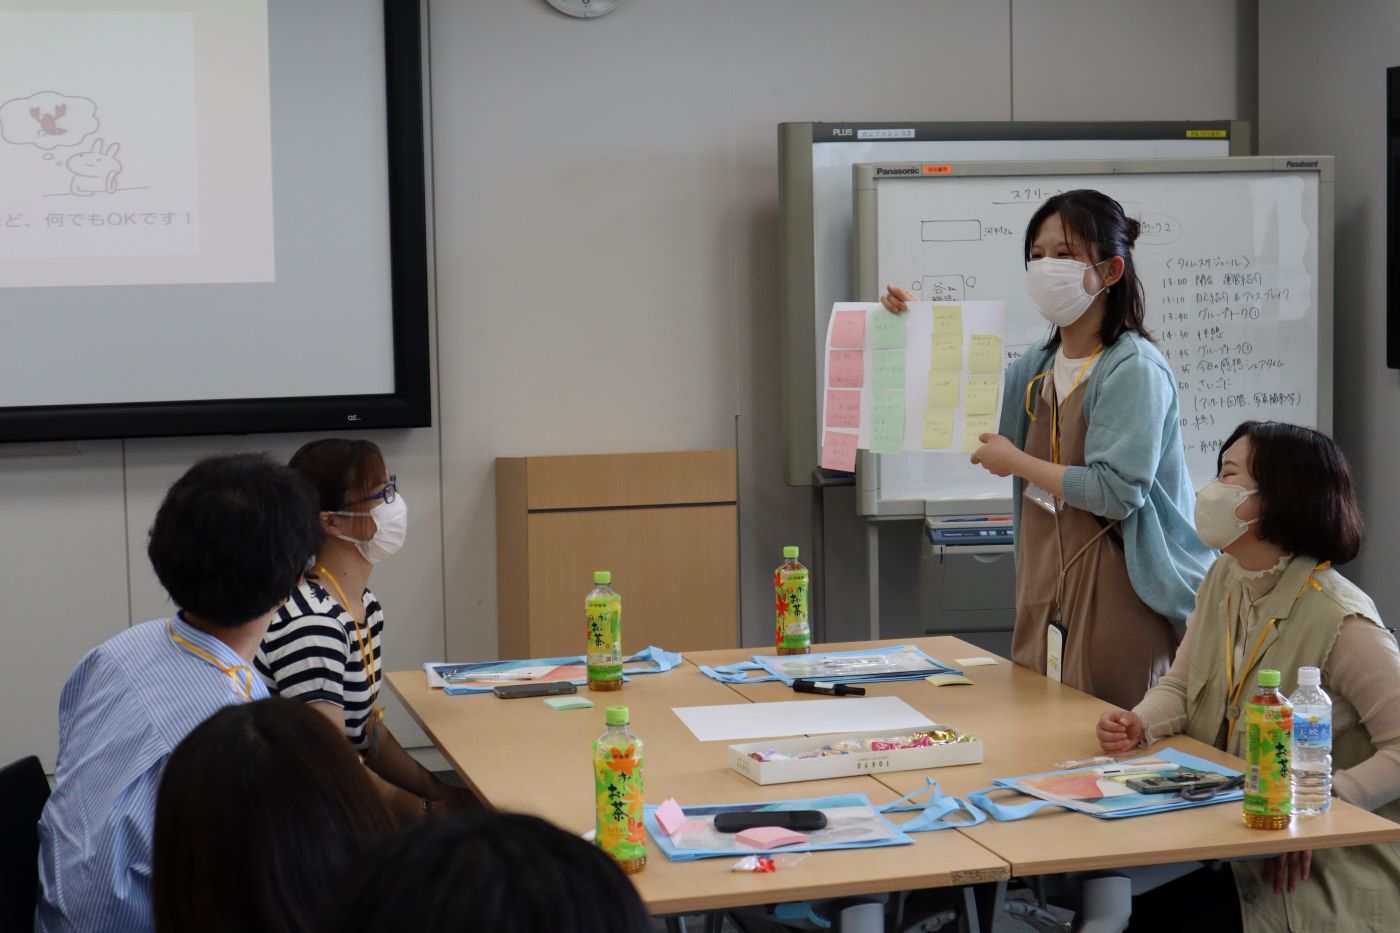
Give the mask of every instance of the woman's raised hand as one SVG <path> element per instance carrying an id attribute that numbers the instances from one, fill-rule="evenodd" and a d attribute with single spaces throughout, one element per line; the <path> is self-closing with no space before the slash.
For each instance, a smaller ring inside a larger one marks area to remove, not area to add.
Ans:
<path id="1" fill-rule="evenodd" d="M 891 284 L 887 286 L 887 291 L 881 298 L 881 303 L 886 310 L 896 314 L 904 313 L 907 309 L 907 303 L 916 300 L 917 296 L 910 291 Z"/>

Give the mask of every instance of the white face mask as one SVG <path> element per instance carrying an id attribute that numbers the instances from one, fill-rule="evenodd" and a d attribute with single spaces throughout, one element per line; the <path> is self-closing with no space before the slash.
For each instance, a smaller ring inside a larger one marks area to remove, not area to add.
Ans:
<path id="1" fill-rule="evenodd" d="M 1080 319 L 1103 289 L 1092 294 L 1085 292 L 1083 283 L 1088 264 L 1072 259 L 1044 258 L 1029 261 L 1026 268 L 1027 291 L 1038 312 L 1051 323 L 1059 327 L 1069 326 Z"/>
<path id="2" fill-rule="evenodd" d="M 333 513 L 341 516 L 370 517 L 375 523 L 376 529 L 372 538 L 366 541 L 343 535 L 335 536 L 354 544 L 365 560 L 372 564 L 376 564 L 397 552 L 402 546 L 406 537 L 407 521 L 406 503 L 402 493 L 398 493 L 393 502 L 380 503 L 367 512 L 339 512 Z"/>
<path id="3" fill-rule="evenodd" d="M 1249 498 L 1257 494 L 1258 489 L 1249 489 L 1215 480 L 1202 487 L 1196 494 L 1195 520 L 1198 537 L 1208 546 L 1221 551 L 1239 539 L 1258 518 L 1246 522 L 1238 518 L 1235 510 Z"/>

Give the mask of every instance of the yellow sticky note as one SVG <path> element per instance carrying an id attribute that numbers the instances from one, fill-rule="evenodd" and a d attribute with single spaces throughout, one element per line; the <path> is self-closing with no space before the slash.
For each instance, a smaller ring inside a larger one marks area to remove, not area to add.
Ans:
<path id="1" fill-rule="evenodd" d="M 931 365 L 932 370 L 953 370 L 960 371 L 962 367 L 962 339 L 960 334 L 954 337 L 936 335 L 932 338 Z"/>
<path id="2" fill-rule="evenodd" d="M 954 424 L 953 420 L 954 412 L 950 410 L 932 409 L 924 412 L 923 422 L 922 445 L 924 449 L 945 449 L 952 446 Z"/>
<path id="3" fill-rule="evenodd" d="M 984 433 L 994 433 L 996 429 L 995 416 L 966 414 L 963 429 L 962 452 L 971 454 L 981 446 L 980 435 Z"/>
<path id="4" fill-rule="evenodd" d="M 978 334 L 973 334 L 970 339 L 969 360 L 969 371 L 975 373 L 1001 373 L 1002 342 L 998 335 Z"/>
<path id="5" fill-rule="evenodd" d="M 960 372 L 931 372 L 928 379 L 928 407 L 932 409 L 953 409 L 960 406 L 961 385 Z"/>
<path id="6" fill-rule="evenodd" d="M 967 415 L 992 415 L 996 412 L 998 396 L 998 376 L 970 375 L 968 379 L 965 409 Z"/>
<path id="7" fill-rule="evenodd" d="M 936 305 L 933 309 L 933 336 L 938 337 L 955 337 L 960 343 L 963 335 L 963 317 L 961 305 L 941 306 Z"/>

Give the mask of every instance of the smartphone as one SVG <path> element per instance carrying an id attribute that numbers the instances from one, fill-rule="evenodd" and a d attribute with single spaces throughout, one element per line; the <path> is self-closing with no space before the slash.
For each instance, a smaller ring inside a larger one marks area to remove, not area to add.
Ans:
<path id="1" fill-rule="evenodd" d="M 1175 793 L 1186 791 L 1203 790 L 1224 785 L 1230 782 L 1230 777 L 1217 773 L 1206 773 L 1191 771 L 1181 771 L 1171 774 L 1129 779 L 1126 783 L 1130 789 L 1142 794 Z"/>
<path id="2" fill-rule="evenodd" d="M 791 811 L 733 811 L 721 812 L 715 816 L 713 826 L 717 832 L 734 833 L 757 827 L 777 827 L 802 832 L 818 831 L 828 824 L 825 814 L 817 810 L 793 810 Z"/>
<path id="3" fill-rule="evenodd" d="M 504 699 L 549 696 L 572 694 L 578 693 L 575 685 L 566 681 L 556 681 L 497 686 L 493 688 L 493 693 L 498 697 Z"/>

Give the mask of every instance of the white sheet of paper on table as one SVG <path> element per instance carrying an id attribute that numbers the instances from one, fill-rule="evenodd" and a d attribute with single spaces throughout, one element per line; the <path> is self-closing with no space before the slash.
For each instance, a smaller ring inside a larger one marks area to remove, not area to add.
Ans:
<path id="1" fill-rule="evenodd" d="M 700 741 L 738 740 L 788 736 L 926 727 L 933 725 L 932 721 L 897 697 L 846 697 L 832 700 L 808 700 L 673 708 L 675 713 Z"/>

